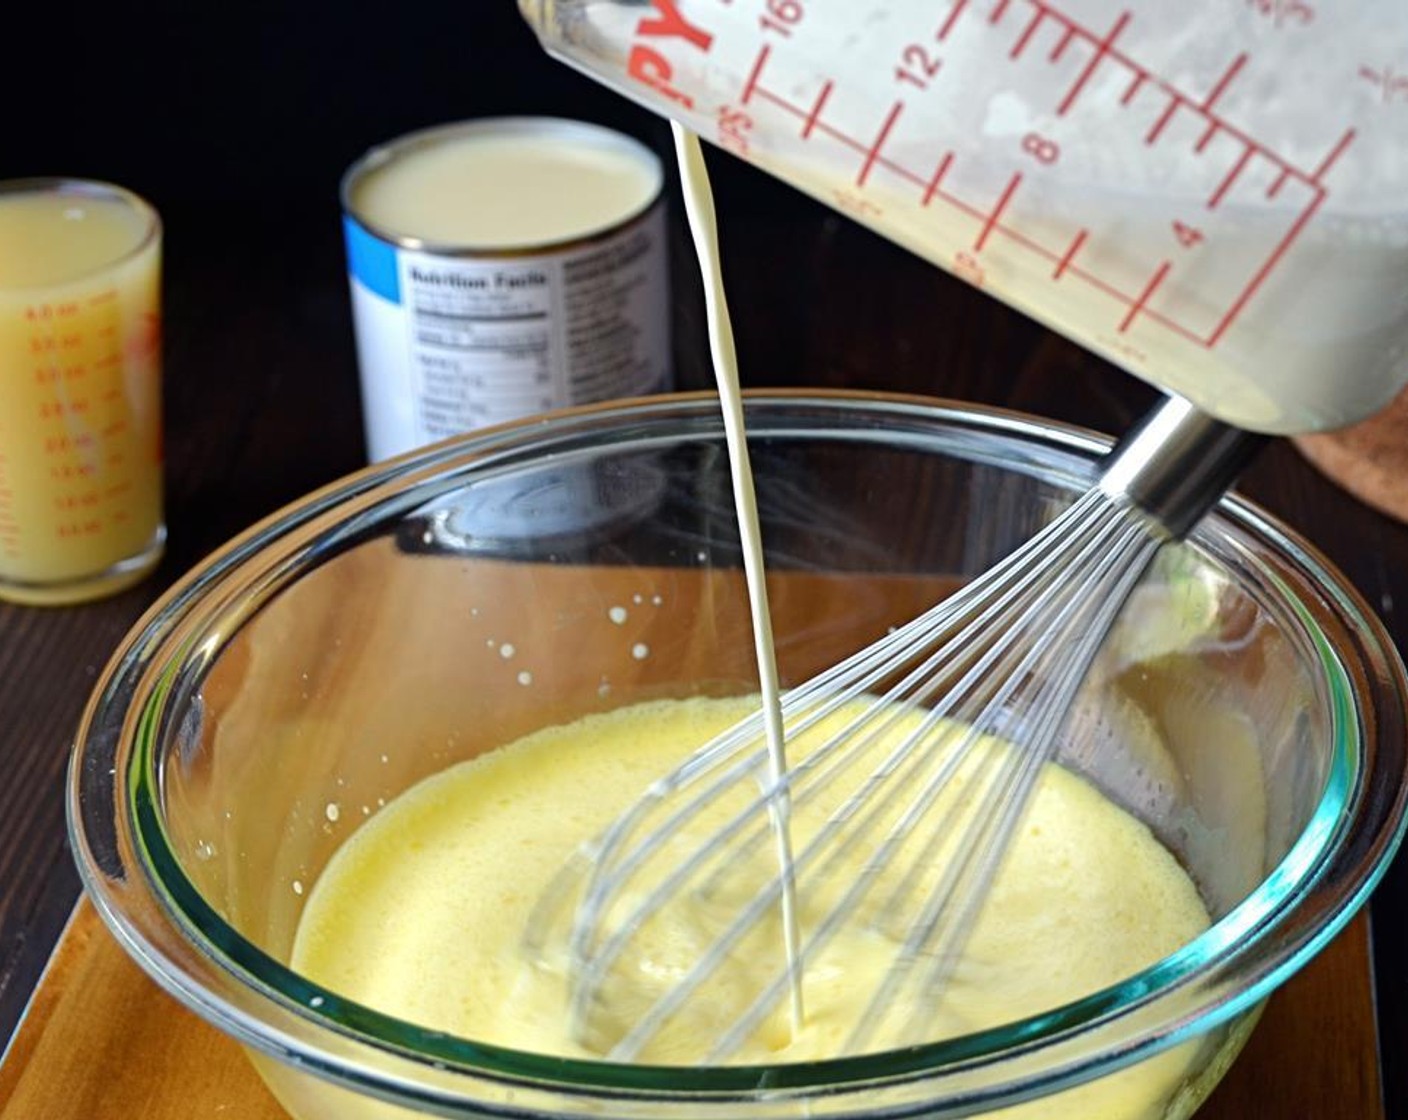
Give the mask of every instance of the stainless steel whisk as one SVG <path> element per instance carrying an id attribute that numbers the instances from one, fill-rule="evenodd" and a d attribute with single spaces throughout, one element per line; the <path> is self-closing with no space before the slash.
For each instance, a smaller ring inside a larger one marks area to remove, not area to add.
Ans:
<path id="1" fill-rule="evenodd" d="M 778 906 L 789 874 L 799 898 L 824 888 L 834 896 L 805 927 L 787 962 L 751 985 L 746 1011 L 720 1029 L 706 1062 L 726 1061 L 799 985 L 806 969 L 840 928 L 867 906 L 896 940 L 893 960 L 851 1031 L 845 1052 L 862 1052 L 879 1037 L 892 1044 L 924 1040 L 923 1017 L 940 996 L 1087 672 L 1127 597 L 1163 543 L 1183 536 L 1224 491 L 1265 439 L 1222 424 L 1175 397 L 1157 409 L 1109 456 L 1096 486 L 1003 561 L 920 616 L 785 695 L 782 706 L 789 741 L 828 720 L 845 719 L 777 782 L 769 782 L 761 715 L 746 720 L 715 738 L 655 784 L 569 867 L 536 909 L 526 944 L 541 955 L 554 935 L 565 936 L 576 1033 L 614 1060 L 631 1061 Z M 599 1038 L 609 975 L 632 954 L 639 931 L 652 916 L 688 896 L 710 899 L 728 910 L 714 937 L 662 995 L 629 1014 L 634 1021 L 620 1038 Z M 781 799 L 795 807 L 842 781 L 851 783 L 815 833 L 797 846 L 791 867 L 779 866 L 737 899 L 724 888 L 735 868 L 771 857 L 772 809 Z M 724 797 L 734 797 L 721 824 L 680 851 L 679 836 Z M 960 811 L 940 795 L 962 767 L 969 773 Z M 630 890 L 653 859 L 668 862 L 637 895 Z M 904 1022 L 891 1022 L 901 986 L 914 1013 Z M 1008 751 L 981 750 L 992 734 L 1015 746 Z M 837 891 L 841 867 L 862 868 Z M 933 880 L 935 854 L 943 850 L 942 872 Z"/>

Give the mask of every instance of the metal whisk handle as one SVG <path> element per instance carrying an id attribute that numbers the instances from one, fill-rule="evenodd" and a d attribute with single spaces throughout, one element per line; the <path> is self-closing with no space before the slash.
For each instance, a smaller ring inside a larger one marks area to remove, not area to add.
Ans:
<path id="1" fill-rule="evenodd" d="M 1199 410 L 1183 398 L 1171 396 L 1117 443 L 1105 460 L 1098 488 L 1104 493 L 1130 501 L 1153 518 L 1172 538 L 1181 539 L 1220 498 L 1271 437 L 1228 425 Z"/>

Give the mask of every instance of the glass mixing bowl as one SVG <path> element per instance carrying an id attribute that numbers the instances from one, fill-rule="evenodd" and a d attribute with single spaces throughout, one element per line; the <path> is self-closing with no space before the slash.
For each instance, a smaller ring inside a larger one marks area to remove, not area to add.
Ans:
<path id="1" fill-rule="evenodd" d="M 71 775 L 70 828 L 85 883 L 106 922 L 137 961 L 178 999 L 246 1046 L 278 1098 L 301 1120 L 404 1116 L 637 1117 L 950 1116 L 1188 1116 L 1228 1067 L 1266 996 L 1322 947 L 1364 899 L 1398 844 L 1404 819 L 1405 683 L 1402 666 L 1372 613 L 1312 549 L 1244 502 L 1229 498 L 1183 545 L 1165 550 L 1105 648 L 1069 723 L 1061 758 L 1146 822 L 1196 880 L 1215 922 L 1207 933 L 1141 973 L 1084 999 L 1000 1028 L 898 1051 L 812 1064 L 685 1069 L 574 1061 L 499 1048 L 402 1022 L 314 985 L 286 965 L 307 893 L 340 843 L 384 804 L 426 776 L 541 727 L 646 698 L 751 692 L 757 686 L 720 416 L 711 396 L 684 396 L 586 408 L 468 436 L 360 472 L 263 521 L 182 580 L 146 615 L 109 664 L 81 723 Z M 1107 442 L 1086 433 L 1000 411 L 892 396 L 753 393 L 747 411 L 784 682 L 799 682 L 985 568 L 1044 524 L 1090 482 Z"/>

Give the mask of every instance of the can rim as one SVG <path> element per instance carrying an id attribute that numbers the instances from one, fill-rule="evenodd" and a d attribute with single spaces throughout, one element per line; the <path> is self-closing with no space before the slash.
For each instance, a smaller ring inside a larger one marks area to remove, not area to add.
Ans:
<path id="1" fill-rule="evenodd" d="M 653 209 L 663 197 L 665 175 L 661 157 L 639 139 L 606 126 L 565 117 L 521 115 L 478 118 L 431 126 L 410 132 L 368 149 L 344 173 L 338 189 L 343 213 L 373 236 L 396 247 L 451 257 L 506 258 L 563 250 L 602 239 L 639 221 Z M 626 210 L 620 218 L 592 227 L 570 237 L 530 241 L 508 246 L 446 242 L 405 233 L 372 221 L 354 204 L 353 193 L 369 175 L 410 153 L 427 148 L 447 139 L 466 135 L 518 135 L 531 134 L 565 134 L 598 147 L 612 148 L 642 159 L 654 175 L 653 187 L 638 206 Z"/>

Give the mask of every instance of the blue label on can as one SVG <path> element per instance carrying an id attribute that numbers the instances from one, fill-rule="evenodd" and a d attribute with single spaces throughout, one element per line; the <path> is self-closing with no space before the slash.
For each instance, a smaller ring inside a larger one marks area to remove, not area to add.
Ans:
<path id="1" fill-rule="evenodd" d="M 371 291 L 393 303 L 401 304 L 400 283 L 396 248 L 370 234 L 351 217 L 344 215 L 344 233 L 350 274 Z"/>

